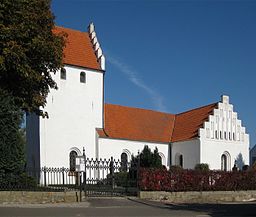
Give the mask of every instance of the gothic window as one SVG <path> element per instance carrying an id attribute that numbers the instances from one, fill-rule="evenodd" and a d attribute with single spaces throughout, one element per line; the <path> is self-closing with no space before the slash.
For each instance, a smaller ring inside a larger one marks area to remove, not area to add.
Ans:
<path id="1" fill-rule="evenodd" d="M 128 158 L 127 154 L 123 152 L 121 155 L 121 171 L 127 171 L 128 167 L 127 169 Z"/>
<path id="2" fill-rule="evenodd" d="M 81 72 L 80 75 L 80 83 L 86 83 L 86 76 L 85 72 Z"/>
<path id="3" fill-rule="evenodd" d="M 235 137 L 235 133 L 233 133 L 233 140 L 235 141 L 236 140 Z"/>
<path id="4" fill-rule="evenodd" d="M 221 170 L 226 171 L 227 171 L 227 156 L 224 154 L 222 154 L 221 159 Z"/>
<path id="5" fill-rule="evenodd" d="M 180 155 L 179 158 L 179 164 L 183 169 L 183 155 Z"/>
<path id="6" fill-rule="evenodd" d="M 231 136 L 231 132 L 229 132 L 229 140 L 232 140 Z"/>
<path id="7" fill-rule="evenodd" d="M 231 157 L 229 153 L 230 152 L 225 151 L 221 156 L 221 170 L 226 171 L 230 171 L 231 169 Z"/>
<path id="8" fill-rule="evenodd" d="M 60 74 L 60 78 L 64 80 L 66 80 L 66 69 L 65 68 L 61 68 Z"/>
<path id="9" fill-rule="evenodd" d="M 69 155 L 70 163 L 70 171 L 75 171 L 76 167 L 76 158 L 78 155 L 76 151 L 71 151 Z"/>

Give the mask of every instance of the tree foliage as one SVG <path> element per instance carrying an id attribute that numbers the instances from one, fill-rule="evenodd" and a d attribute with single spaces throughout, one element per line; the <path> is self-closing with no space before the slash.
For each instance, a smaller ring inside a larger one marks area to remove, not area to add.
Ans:
<path id="1" fill-rule="evenodd" d="M 33 112 L 43 115 L 43 111 L 38 108 L 45 106 L 46 98 L 50 88 L 57 88 L 56 84 L 52 78 L 50 72 L 56 72 L 62 65 L 62 56 L 64 44 L 64 34 L 59 35 L 53 34 L 54 22 L 54 17 L 50 9 L 51 0 L 1 0 L 0 7 L 0 87 L 13 95 L 18 106 L 26 111 Z"/>
<path id="2" fill-rule="evenodd" d="M 138 156 L 132 158 L 132 161 L 137 162 L 138 162 L 138 159 L 140 163 L 140 167 L 151 168 L 161 168 L 162 166 L 162 161 L 160 155 L 159 155 L 157 147 L 155 149 L 152 153 L 151 149 L 146 145 L 145 144 L 144 148 L 141 153 L 138 154 Z"/>
<path id="3" fill-rule="evenodd" d="M 21 172 L 24 168 L 25 161 L 24 158 L 24 139 L 23 134 L 21 131 L 20 126 L 22 118 L 22 113 L 18 106 L 15 104 L 14 99 L 11 95 L 1 89 L 0 90 L 0 177 L 4 172 L 4 174 L 9 173 L 17 173 Z"/>

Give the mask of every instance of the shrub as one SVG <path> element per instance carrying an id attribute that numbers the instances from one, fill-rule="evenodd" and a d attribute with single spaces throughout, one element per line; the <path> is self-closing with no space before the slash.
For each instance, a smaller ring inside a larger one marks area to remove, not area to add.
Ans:
<path id="1" fill-rule="evenodd" d="M 174 173 L 177 172 L 179 172 L 183 170 L 184 169 L 180 166 L 178 165 L 174 165 L 169 167 L 171 168 L 169 170 Z"/>
<path id="2" fill-rule="evenodd" d="M 195 166 L 195 170 L 200 171 L 207 171 L 208 173 L 209 169 L 209 165 L 205 163 L 199 163 L 201 164 L 196 164 Z"/>
<path id="3" fill-rule="evenodd" d="M 160 168 L 162 167 L 162 163 L 161 158 L 158 152 L 158 150 L 156 147 L 155 149 L 152 153 L 151 149 L 146 145 L 145 144 L 144 148 L 141 153 L 139 153 L 136 157 L 132 156 L 132 160 L 131 165 L 137 165 L 138 161 L 140 162 L 140 167 L 147 168 Z"/>
<path id="4" fill-rule="evenodd" d="M 245 190 L 256 190 L 256 173 L 253 171 L 238 171 L 234 172 L 214 171 L 188 170 L 177 170 L 174 172 L 171 170 L 168 171 L 163 169 L 144 168 L 140 170 L 139 177 L 139 186 L 141 190 L 164 191 L 216 191 Z"/>

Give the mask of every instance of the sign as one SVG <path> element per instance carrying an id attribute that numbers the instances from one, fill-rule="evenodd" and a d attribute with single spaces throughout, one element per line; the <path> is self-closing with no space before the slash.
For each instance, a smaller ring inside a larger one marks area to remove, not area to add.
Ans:
<path id="1" fill-rule="evenodd" d="M 77 156 L 76 159 L 76 171 L 79 172 L 85 172 L 85 157 L 83 156 Z"/>

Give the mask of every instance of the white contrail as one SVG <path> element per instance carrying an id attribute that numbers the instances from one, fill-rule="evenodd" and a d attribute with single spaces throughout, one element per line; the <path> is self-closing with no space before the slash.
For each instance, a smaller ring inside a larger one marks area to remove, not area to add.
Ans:
<path id="1" fill-rule="evenodd" d="M 162 96 L 156 91 L 151 88 L 141 80 L 138 76 L 138 74 L 127 65 L 119 60 L 113 57 L 108 54 L 108 56 L 107 60 L 113 65 L 117 68 L 128 77 L 129 80 L 135 85 L 139 87 L 145 91 L 151 98 L 157 110 L 165 112 L 166 111 L 167 111 L 166 107 L 163 102 L 164 100 Z"/>

